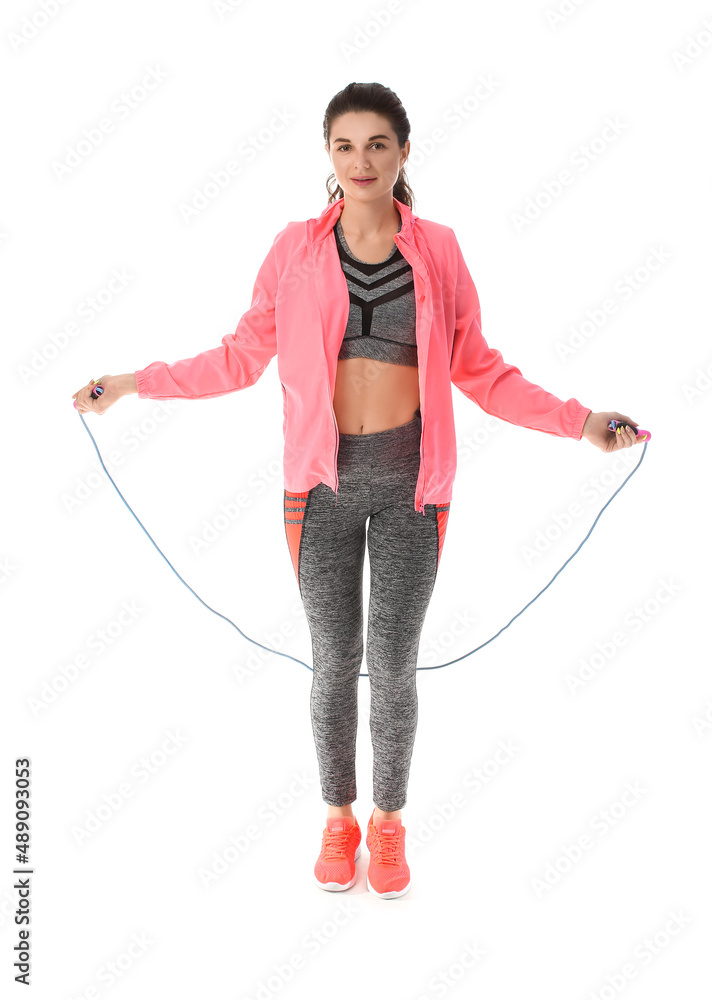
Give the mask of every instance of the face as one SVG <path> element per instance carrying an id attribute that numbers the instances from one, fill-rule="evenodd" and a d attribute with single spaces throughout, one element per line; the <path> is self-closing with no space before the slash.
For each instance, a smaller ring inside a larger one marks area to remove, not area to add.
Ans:
<path id="1" fill-rule="evenodd" d="M 330 144 L 326 145 L 337 181 L 346 196 L 370 201 L 391 192 L 397 180 L 400 168 L 406 163 L 411 143 L 407 140 L 403 149 L 399 147 L 397 137 L 387 119 L 371 112 L 351 112 L 334 119 L 330 134 Z M 370 184 L 360 185 L 353 182 L 355 177 L 371 177 L 376 179 Z"/>

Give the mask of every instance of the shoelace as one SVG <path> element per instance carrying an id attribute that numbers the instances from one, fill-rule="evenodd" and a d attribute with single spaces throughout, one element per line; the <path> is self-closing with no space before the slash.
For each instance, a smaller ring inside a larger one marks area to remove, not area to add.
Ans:
<path id="1" fill-rule="evenodd" d="M 347 849 L 350 830 L 343 832 L 325 830 L 323 840 L 323 861 L 336 861 L 347 857 L 346 851 Z"/>
<path id="2" fill-rule="evenodd" d="M 376 862 L 379 864 L 399 866 L 400 862 L 400 837 L 398 833 L 391 835 L 379 834 L 378 830 L 374 827 L 375 831 L 375 844 Z"/>

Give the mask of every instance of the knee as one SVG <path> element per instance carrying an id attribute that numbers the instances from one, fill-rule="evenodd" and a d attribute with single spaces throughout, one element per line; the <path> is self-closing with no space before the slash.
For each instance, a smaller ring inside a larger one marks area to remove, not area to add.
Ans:
<path id="1" fill-rule="evenodd" d="M 371 679 L 371 702 L 372 714 L 387 715 L 394 721 L 409 719 L 417 712 L 417 687 L 415 677 L 410 674 L 401 676 L 389 674 L 385 680 L 375 680 L 368 672 Z"/>

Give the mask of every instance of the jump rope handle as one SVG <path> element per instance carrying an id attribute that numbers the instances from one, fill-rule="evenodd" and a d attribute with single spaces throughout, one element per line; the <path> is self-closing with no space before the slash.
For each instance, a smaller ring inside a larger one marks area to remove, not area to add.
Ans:
<path id="1" fill-rule="evenodd" d="M 634 426 L 631 428 L 635 431 L 637 436 L 643 435 L 642 440 L 644 442 L 651 440 L 651 432 Z M 618 426 L 626 426 L 626 421 L 610 420 L 607 426 L 610 430 L 615 432 Z M 628 426 L 632 426 L 629 423 Z"/>
<path id="2" fill-rule="evenodd" d="M 96 384 L 93 388 L 90 394 L 92 398 L 97 399 L 104 392 L 104 388 L 100 384 Z M 76 408 L 76 399 L 73 403 L 74 408 Z"/>

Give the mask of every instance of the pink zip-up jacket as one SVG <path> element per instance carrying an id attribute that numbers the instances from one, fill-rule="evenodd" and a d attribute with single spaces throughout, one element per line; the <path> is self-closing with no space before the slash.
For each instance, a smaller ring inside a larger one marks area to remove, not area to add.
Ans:
<path id="1" fill-rule="evenodd" d="M 303 492 L 324 481 L 338 497 L 337 459 L 339 435 L 333 406 L 338 354 L 348 319 L 349 295 L 332 231 L 343 208 L 343 196 L 325 208 L 319 217 L 289 223 L 277 235 L 257 274 L 250 309 L 240 318 L 235 333 L 223 337 L 221 345 L 172 364 L 157 361 L 135 372 L 139 399 L 211 398 L 249 387 L 258 380 L 275 354 L 283 393 L 284 485 L 289 492 Z M 394 198 L 403 225 L 393 239 L 413 270 L 421 420 L 420 466 L 414 498 L 415 511 L 425 514 L 425 505 L 450 503 L 457 460 L 451 382 L 487 413 L 511 423 L 563 437 L 580 438 L 589 410 L 573 397 L 564 401 L 523 377 L 518 367 L 505 363 L 500 352 L 488 346 L 481 331 L 479 297 L 452 228 L 414 215 L 407 205 Z"/>

